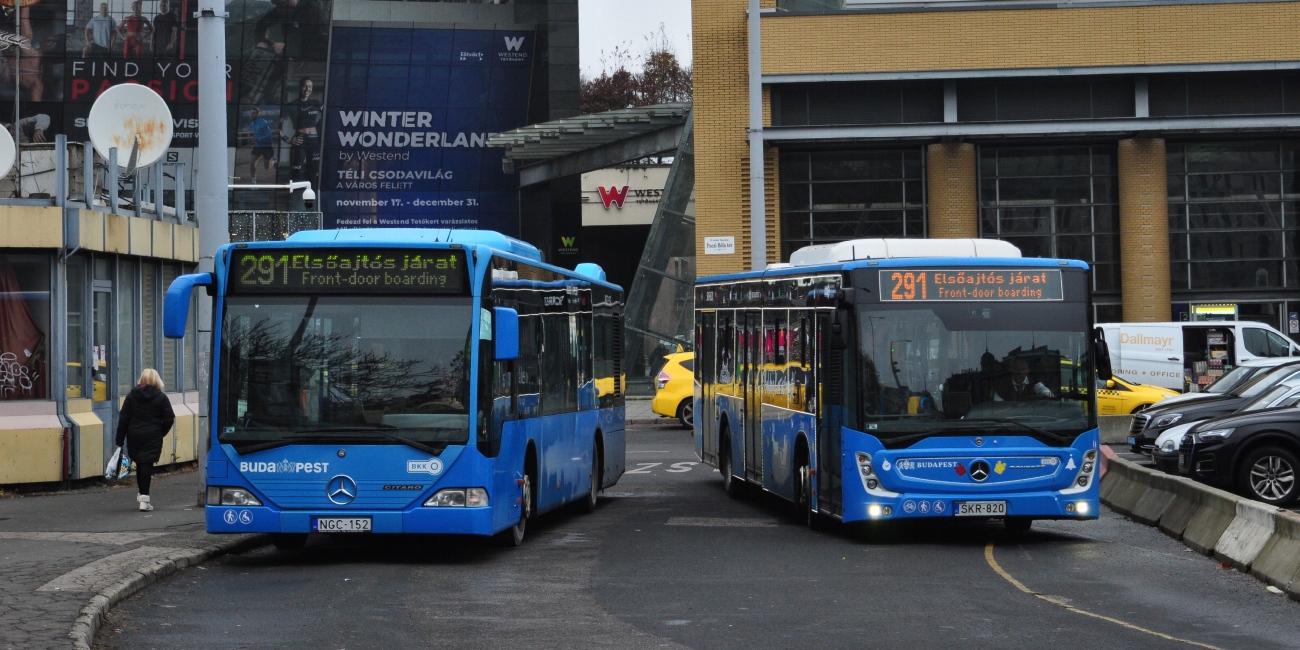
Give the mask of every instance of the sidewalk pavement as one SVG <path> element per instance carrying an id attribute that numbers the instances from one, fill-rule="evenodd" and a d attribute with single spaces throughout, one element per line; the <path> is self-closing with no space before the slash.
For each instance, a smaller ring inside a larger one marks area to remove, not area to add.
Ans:
<path id="1" fill-rule="evenodd" d="M 0 649 L 88 648 L 107 608 L 164 576 L 219 554 L 250 548 L 269 541 L 264 535 L 210 536 L 204 530 L 202 509 L 194 505 L 198 476 L 193 470 L 155 477 L 152 490 L 154 512 L 138 512 L 134 482 L 112 487 L 94 487 L 52 494 L 0 498 L 0 573 L 5 579 L 0 582 Z"/>

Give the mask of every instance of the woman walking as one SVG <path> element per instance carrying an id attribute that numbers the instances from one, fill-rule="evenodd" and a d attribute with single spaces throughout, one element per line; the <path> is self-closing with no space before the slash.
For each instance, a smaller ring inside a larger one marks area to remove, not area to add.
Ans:
<path id="1" fill-rule="evenodd" d="M 168 397 L 163 392 L 164 385 L 156 370 L 147 367 L 142 373 L 135 388 L 127 395 L 121 409 L 115 443 L 120 447 L 127 442 L 127 452 L 137 468 L 138 502 L 140 511 L 150 511 L 154 509 L 150 502 L 150 484 L 154 465 L 160 458 L 163 440 L 174 424 L 175 416 Z"/>

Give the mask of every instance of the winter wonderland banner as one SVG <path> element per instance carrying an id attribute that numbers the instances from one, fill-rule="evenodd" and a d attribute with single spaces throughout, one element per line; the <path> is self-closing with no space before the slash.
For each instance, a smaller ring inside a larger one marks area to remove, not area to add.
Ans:
<path id="1" fill-rule="evenodd" d="M 488 135 L 526 125 L 535 34 L 527 31 L 504 31 L 337 27 L 332 32 L 328 90 L 325 97 L 324 141 L 320 164 L 325 228 L 388 227 L 443 227 L 495 229 L 514 236 L 518 230 L 517 176 L 502 173 L 502 151 L 486 147 Z M 311 149 L 310 137 L 293 146 Z"/>

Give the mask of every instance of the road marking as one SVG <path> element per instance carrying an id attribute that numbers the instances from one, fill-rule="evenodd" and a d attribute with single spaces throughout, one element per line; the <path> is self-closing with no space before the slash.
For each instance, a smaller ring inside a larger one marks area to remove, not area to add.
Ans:
<path id="1" fill-rule="evenodd" d="M 1046 595 L 1033 591 L 1003 569 L 996 560 L 993 553 L 994 545 L 990 540 L 985 547 L 985 558 L 990 567 L 1002 577 L 1018 589 L 1023 592 L 1072 612 L 1112 623 L 1122 627 L 1164 639 L 1211 650 L 1223 650 L 1216 646 L 1172 636 L 1132 624 L 1122 620 L 1090 612 L 1070 605 L 1058 598 Z"/>
<path id="2" fill-rule="evenodd" d="M 0 532 L 0 539 L 13 539 L 35 541 L 46 541 L 96 544 L 109 545 L 127 545 L 170 534 L 166 532 L 112 532 L 94 533 L 62 532 Z"/>
<path id="3" fill-rule="evenodd" d="M 770 519 L 748 518 L 687 517 L 670 517 L 666 524 L 668 526 L 709 527 L 739 527 L 766 528 L 777 527 L 779 523 Z"/>
<path id="4" fill-rule="evenodd" d="M 670 450 L 628 450 L 627 453 L 632 454 L 649 454 L 670 453 Z"/>

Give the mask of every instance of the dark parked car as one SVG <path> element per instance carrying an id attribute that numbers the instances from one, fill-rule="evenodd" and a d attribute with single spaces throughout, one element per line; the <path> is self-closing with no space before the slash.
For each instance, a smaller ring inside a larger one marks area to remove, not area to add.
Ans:
<path id="1" fill-rule="evenodd" d="M 1179 452 L 1179 468 L 1181 473 L 1211 484 L 1236 491 L 1244 496 L 1280 507 L 1290 506 L 1300 495 L 1300 488 L 1297 484 L 1297 473 L 1300 469 L 1300 408 L 1291 407 L 1230 416 L 1199 424 L 1183 437 Z"/>
<path id="2" fill-rule="evenodd" d="M 1288 378 L 1300 376 L 1300 359 L 1294 359 L 1289 363 L 1275 367 L 1223 394 L 1207 397 L 1194 401 L 1184 401 L 1171 404 L 1159 403 L 1135 415 L 1130 428 L 1129 445 L 1134 453 L 1149 454 L 1155 441 L 1165 429 L 1178 425 L 1228 415 L 1259 395 Z"/>
<path id="3" fill-rule="evenodd" d="M 1179 449 L 1183 436 L 1195 428 L 1213 428 L 1219 417 L 1180 424 L 1166 429 L 1164 433 L 1156 439 L 1156 443 L 1151 455 L 1157 468 L 1167 473 L 1178 473 Z M 1285 379 L 1246 403 L 1224 417 L 1257 413 L 1267 410 L 1290 407 L 1300 404 L 1300 375 Z"/>

